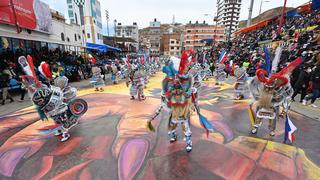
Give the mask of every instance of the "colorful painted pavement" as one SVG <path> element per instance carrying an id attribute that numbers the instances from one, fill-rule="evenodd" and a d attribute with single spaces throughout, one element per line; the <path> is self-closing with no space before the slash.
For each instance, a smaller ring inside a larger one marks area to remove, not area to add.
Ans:
<path id="1" fill-rule="evenodd" d="M 248 100 L 233 102 L 232 91 L 232 86 L 227 84 L 221 87 L 215 87 L 214 82 L 210 81 L 202 88 L 200 104 L 203 112 L 218 130 L 207 137 L 200 125 L 196 116 L 192 118 L 193 143 L 194 147 L 192 153 L 186 153 L 184 149 L 185 144 L 181 134 L 177 143 L 172 144 L 168 143 L 167 132 L 167 125 L 168 113 L 163 112 L 154 123 L 157 133 L 149 132 L 146 128 L 146 122 L 157 108 L 160 102 L 159 98 L 162 75 L 158 75 L 151 80 L 146 91 L 147 100 L 143 102 L 129 100 L 128 91 L 124 84 L 107 87 L 105 93 L 95 93 L 91 90 L 80 91 L 81 96 L 87 100 L 90 106 L 86 115 L 81 119 L 81 123 L 72 130 L 72 138 L 63 144 L 55 137 L 38 133 L 37 129 L 52 124 L 52 121 L 41 122 L 32 107 L 0 117 L 0 179 L 52 179 L 63 180 L 82 179 L 86 180 L 93 179 L 143 179 L 147 180 L 158 179 L 170 180 L 175 179 L 279 179 L 320 179 L 320 132 L 320 123 L 291 112 L 291 118 L 298 128 L 295 144 L 291 146 L 282 144 L 284 131 L 284 121 L 279 121 L 275 138 L 269 137 L 267 127 L 263 127 L 256 136 L 250 135 L 250 119 L 248 113 Z"/>

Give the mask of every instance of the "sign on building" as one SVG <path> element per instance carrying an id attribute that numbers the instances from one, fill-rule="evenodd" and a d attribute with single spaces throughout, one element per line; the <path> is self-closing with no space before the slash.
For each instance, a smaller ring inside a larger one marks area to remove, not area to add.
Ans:
<path id="1" fill-rule="evenodd" d="M 22 28 L 39 31 L 47 33 L 52 33 L 52 18 L 50 9 L 49 5 L 44 3 L 39 0 L 17 0 L 13 1 L 9 0 L 0 0 L 0 23 L 12 25 L 16 25 Z M 13 3 L 12 7 L 11 1 Z"/>

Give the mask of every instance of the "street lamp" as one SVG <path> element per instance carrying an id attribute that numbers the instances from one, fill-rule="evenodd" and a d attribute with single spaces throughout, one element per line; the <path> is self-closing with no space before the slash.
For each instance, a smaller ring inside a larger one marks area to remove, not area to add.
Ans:
<path id="1" fill-rule="evenodd" d="M 114 23 L 114 47 L 117 47 L 115 46 L 116 44 L 116 31 L 117 21 L 115 18 Z"/>
<path id="2" fill-rule="evenodd" d="M 259 15 L 261 14 L 262 4 L 266 2 L 266 3 L 271 1 L 267 0 L 261 0 L 260 6 Z"/>
<path id="3" fill-rule="evenodd" d="M 110 36 L 109 31 L 109 11 L 107 10 L 105 10 L 106 16 L 107 26 L 107 30 L 108 38 Z"/>
<path id="4" fill-rule="evenodd" d="M 217 30 L 217 15 L 216 17 L 211 14 L 204 14 L 204 16 L 208 16 L 212 18 L 213 22 L 215 22 L 214 36 L 213 39 L 214 37 L 214 42 L 216 40 Z"/>

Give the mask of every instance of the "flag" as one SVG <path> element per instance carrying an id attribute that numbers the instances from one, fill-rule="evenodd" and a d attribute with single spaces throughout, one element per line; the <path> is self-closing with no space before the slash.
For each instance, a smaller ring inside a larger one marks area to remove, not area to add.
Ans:
<path id="1" fill-rule="evenodd" d="M 288 114 L 286 114 L 285 130 L 285 134 L 284 141 L 286 142 L 288 139 L 291 143 L 293 142 L 295 137 L 294 138 L 294 133 L 297 129 L 295 125 L 294 125 L 290 119 Z"/>
<path id="2" fill-rule="evenodd" d="M 226 51 L 222 51 L 220 55 L 219 60 L 220 64 L 223 64 L 227 59 L 228 55 Z"/>
<path id="3" fill-rule="evenodd" d="M 93 57 L 90 53 L 89 56 L 89 58 L 92 65 L 93 63 L 93 66 L 96 62 L 94 56 Z"/>
<path id="4" fill-rule="evenodd" d="M 266 65 L 265 67 L 268 74 L 269 75 L 271 71 L 271 65 L 270 56 L 268 50 L 266 46 L 264 46 L 263 49 L 265 55 Z"/>

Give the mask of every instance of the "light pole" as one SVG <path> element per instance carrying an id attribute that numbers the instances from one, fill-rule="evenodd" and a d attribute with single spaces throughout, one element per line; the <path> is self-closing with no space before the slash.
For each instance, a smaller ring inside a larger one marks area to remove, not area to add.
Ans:
<path id="1" fill-rule="evenodd" d="M 262 4 L 266 2 L 271 2 L 267 0 L 261 0 L 260 6 L 259 15 L 261 14 L 262 6 Z"/>
<path id="2" fill-rule="evenodd" d="M 114 47 L 117 47 L 115 46 L 116 44 L 116 31 L 117 21 L 115 18 L 114 23 Z"/>
<path id="3" fill-rule="evenodd" d="M 249 14 L 247 22 L 247 27 L 251 25 L 252 12 L 254 3 L 254 0 L 251 0 L 249 10 Z"/>
<path id="4" fill-rule="evenodd" d="M 216 41 L 217 29 L 217 16 L 213 16 L 212 14 L 204 14 L 204 16 L 208 16 L 212 18 L 213 22 L 215 22 L 214 36 L 213 39 L 214 37 L 214 41 Z"/>
<path id="5" fill-rule="evenodd" d="M 106 14 L 107 27 L 107 31 L 108 37 L 110 36 L 109 31 L 109 14 L 108 10 L 105 10 Z"/>

